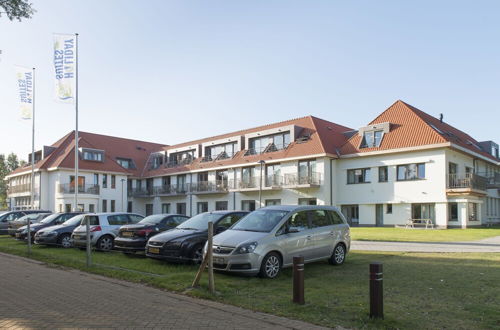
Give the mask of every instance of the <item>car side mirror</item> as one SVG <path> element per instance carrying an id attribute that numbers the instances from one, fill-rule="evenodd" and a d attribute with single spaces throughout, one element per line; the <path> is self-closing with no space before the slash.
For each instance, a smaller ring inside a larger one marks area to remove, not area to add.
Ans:
<path id="1" fill-rule="evenodd" d="M 289 234 L 287 233 L 297 233 L 300 231 L 296 228 L 287 228 L 285 232 L 285 233 Z"/>

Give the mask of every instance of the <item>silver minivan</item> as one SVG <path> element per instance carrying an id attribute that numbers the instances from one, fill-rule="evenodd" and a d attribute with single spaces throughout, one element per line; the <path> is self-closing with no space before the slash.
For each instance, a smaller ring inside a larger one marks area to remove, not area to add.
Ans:
<path id="1" fill-rule="evenodd" d="M 288 267 L 292 265 L 294 256 L 303 256 L 305 262 L 311 262 L 326 259 L 333 265 L 339 265 L 343 263 L 350 248 L 350 231 L 349 226 L 341 213 L 336 207 L 326 206 L 287 206 L 283 205 L 262 208 L 252 212 L 240 220 L 227 230 L 215 236 L 213 240 L 213 259 L 214 269 L 230 272 L 245 273 L 254 275 L 258 274 L 266 278 L 275 278 L 283 267 Z"/>

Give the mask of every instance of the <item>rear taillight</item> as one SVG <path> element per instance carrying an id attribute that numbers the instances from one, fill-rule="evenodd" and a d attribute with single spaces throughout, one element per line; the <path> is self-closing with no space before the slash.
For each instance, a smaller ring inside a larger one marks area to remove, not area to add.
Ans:
<path id="1" fill-rule="evenodd" d="M 153 230 L 151 229 L 145 229 L 137 231 L 137 235 L 139 236 L 144 237 L 150 234 Z"/>
<path id="2" fill-rule="evenodd" d="M 90 228 L 90 232 L 95 232 L 100 231 L 102 230 L 100 226 L 98 225 L 99 226 L 94 226 Z"/>

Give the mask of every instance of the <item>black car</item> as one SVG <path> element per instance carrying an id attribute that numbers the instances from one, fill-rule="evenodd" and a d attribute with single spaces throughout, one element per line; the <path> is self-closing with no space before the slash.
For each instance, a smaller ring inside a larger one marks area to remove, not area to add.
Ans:
<path id="1" fill-rule="evenodd" d="M 37 231 L 34 236 L 34 243 L 41 245 L 52 245 L 59 246 L 64 248 L 68 248 L 72 246 L 71 235 L 74 229 L 79 226 L 85 214 L 78 214 L 68 219 L 64 223 L 44 228 Z"/>
<path id="2" fill-rule="evenodd" d="M 31 238 L 33 239 L 36 232 L 44 228 L 64 223 L 67 220 L 79 214 L 82 214 L 82 212 L 69 212 L 67 213 L 55 213 L 45 218 L 40 222 L 32 225 L 30 225 Z M 23 226 L 17 230 L 15 235 L 16 239 L 21 240 L 27 240 L 27 236 L 28 232 L 27 226 Z"/>
<path id="3" fill-rule="evenodd" d="M 0 234 L 7 234 L 8 232 L 8 226 L 10 222 L 18 219 L 28 214 L 37 213 L 51 213 L 50 211 L 38 210 L 21 210 L 19 211 L 9 211 L 1 213 L 0 214 Z"/>
<path id="4" fill-rule="evenodd" d="M 213 212 L 207 212 L 199 214 L 185 221 L 174 229 L 165 232 L 154 236 L 148 242 L 146 248 L 146 255 L 151 258 L 162 259 L 169 261 L 187 261 L 200 262 L 202 258 L 204 246 L 208 238 L 208 222 L 214 222 L 214 235 L 222 232 L 227 229 L 248 213 L 244 211 L 215 211 Z"/>
<path id="5" fill-rule="evenodd" d="M 174 228 L 188 219 L 190 218 L 184 215 L 172 214 L 159 214 L 157 215 L 152 215 L 145 218 L 136 224 L 125 225 L 121 227 L 117 236 L 114 241 L 114 246 L 115 248 L 124 252 L 131 252 L 144 251 L 147 242 L 149 238 L 160 233 Z"/>

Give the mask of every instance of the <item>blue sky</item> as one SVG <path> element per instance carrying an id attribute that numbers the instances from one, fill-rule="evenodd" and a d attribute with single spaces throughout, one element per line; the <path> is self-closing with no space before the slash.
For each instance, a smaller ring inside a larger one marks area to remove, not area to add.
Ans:
<path id="1" fill-rule="evenodd" d="M 24 158 L 31 149 L 30 122 L 19 119 L 14 71 L 14 64 L 36 67 L 37 148 L 50 144 L 74 128 L 74 110 L 72 106 L 53 102 L 52 32 L 79 33 L 80 130 L 170 144 L 307 115 L 313 115 L 354 128 L 362 127 L 399 98 L 435 116 L 442 112 L 446 121 L 480 140 L 500 140 L 499 126 L 500 120 L 500 4 L 496 1 L 179 1 L 94 1 L 32 0 L 37 12 L 32 20 L 10 22 L 6 17 L 0 18 L 0 121 L 0 153 L 17 152 Z"/>

